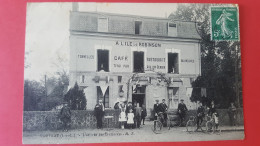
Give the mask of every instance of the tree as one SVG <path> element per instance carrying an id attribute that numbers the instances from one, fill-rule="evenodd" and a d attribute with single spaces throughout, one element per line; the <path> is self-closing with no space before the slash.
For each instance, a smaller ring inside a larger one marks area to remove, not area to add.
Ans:
<path id="1" fill-rule="evenodd" d="M 45 105 L 41 104 L 44 100 L 45 96 L 45 90 L 44 85 L 39 82 L 35 81 L 25 80 L 24 83 L 24 111 L 36 111 L 43 110 L 43 106 Z"/>
<path id="2" fill-rule="evenodd" d="M 69 91 L 65 94 L 64 99 L 64 100 L 68 102 L 71 109 L 74 110 L 85 110 L 86 108 L 86 99 L 84 91 L 79 89 L 79 87 L 77 83 L 78 82 L 76 82 L 73 88 L 69 89 Z"/>
<path id="3" fill-rule="evenodd" d="M 235 42 L 219 41 L 220 42 L 211 41 L 210 36 L 210 21 L 209 7 L 212 5 L 190 4 L 180 4 L 177 8 L 177 10 L 169 16 L 170 19 L 179 20 L 190 21 L 194 21 L 197 29 L 198 34 L 201 36 L 201 66 L 202 72 L 201 76 L 196 79 L 192 84 L 193 90 L 192 95 L 190 99 L 192 101 L 201 101 L 207 105 L 213 100 L 222 108 L 226 108 L 230 102 L 234 102 L 239 97 L 241 89 L 241 68 L 239 68 L 240 55 L 239 51 L 234 51 L 235 48 L 239 48 L 240 44 L 239 42 Z M 201 88 L 203 87 L 207 89 L 207 98 L 201 97 Z M 239 105 L 239 102 L 236 103 Z M 241 99 L 237 100 L 240 101 Z"/>

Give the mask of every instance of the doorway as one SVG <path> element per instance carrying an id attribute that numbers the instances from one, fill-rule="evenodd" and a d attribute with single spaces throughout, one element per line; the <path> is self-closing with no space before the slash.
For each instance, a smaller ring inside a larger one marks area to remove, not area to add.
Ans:
<path id="1" fill-rule="evenodd" d="M 140 104 L 138 105 L 141 107 L 143 107 L 141 106 L 146 104 L 145 101 L 146 103 L 145 98 L 145 92 L 146 86 L 133 86 L 132 98 L 132 102 L 135 103 L 135 102 Z"/>

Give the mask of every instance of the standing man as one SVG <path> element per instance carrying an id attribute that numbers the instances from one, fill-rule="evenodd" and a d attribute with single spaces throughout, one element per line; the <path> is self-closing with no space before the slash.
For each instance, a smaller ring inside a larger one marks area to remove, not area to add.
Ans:
<path id="1" fill-rule="evenodd" d="M 182 102 L 178 104 L 178 109 L 177 109 L 180 120 L 180 126 L 184 125 L 183 124 L 184 119 L 185 120 L 186 113 L 188 110 L 185 104 L 184 105 L 184 100 L 183 99 L 179 100 Z"/>
<path id="2" fill-rule="evenodd" d="M 137 128 L 139 128 L 140 130 L 141 120 L 142 108 L 138 105 L 140 104 L 138 102 L 137 105 L 135 109 L 135 113 Z"/>
<path id="3" fill-rule="evenodd" d="M 102 100 L 99 100 L 98 105 L 97 103 L 94 109 L 94 113 L 96 117 L 97 123 L 97 128 L 100 129 L 102 128 L 102 120 L 104 113 L 104 106 Z"/>
<path id="4" fill-rule="evenodd" d="M 154 109 L 153 107 L 154 113 L 154 129 L 156 129 L 156 122 L 155 121 L 157 120 L 158 114 L 160 111 L 160 107 L 159 100 L 157 99 L 155 104 L 154 105 Z"/>
<path id="5" fill-rule="evenodd" d="M 145 122 L 145 118 L 147 115 L 147 111 L 145 105 L 143 103 L 142 107 L 141 120 L 142 122 L 143 120 L 143 125 L 145 125 L 144 122 Z"/>
<path id="6" fill-rule="evenodd" d="M 168 123 L 166 123 L 168 116 L 167 118 L 167 113 L 166 113 L 168 109 L 168 107 L 165 102 L 165 99 L 162 99 L 162 103 L 160 105 L 160 110 L 163 114 L 164 121 L 163 125 L 166 126 L 168 126 L 166 124 Z"/>
<path id="7" fill-rule="evenodd" d="M 62 122 L 63 131 L 68 131 L 69 129 L 69 123 L 71 120 L 71 111 L 67 103 L 68 102 L 64 102 L 64 104 L 61 110 L 60 114 L 60 118 Z"/>
<path id="8" fill-rule="evenodd" d="M 235 120 L 236 118 L 236 110 L 237 110 L 233 102 L 231 102 L 230 105 L 229 109 L 228 107 L 228 112 L 230 120 L 230 124 L 231 126 L 235 126 L 236 124 Z"/>
<path id="9" fill-rule="evenodd" d="M 199 103 L 198 101 L 199 106 L 197 110 L 197 122 L 196 120 L 197 124 L 197 128 L 196 131 L 200 128 L 201 130 L 201 125 L 203 121 L 203 119 L 205 115 L 205 109 L 200 101 Z"/>

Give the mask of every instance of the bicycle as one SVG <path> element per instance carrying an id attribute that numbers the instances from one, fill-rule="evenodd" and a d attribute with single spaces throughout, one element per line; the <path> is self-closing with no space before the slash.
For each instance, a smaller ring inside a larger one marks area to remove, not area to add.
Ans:
<path id="1" fill-rule="evenodd" d="M 168 116 L 167 121 L 167 126 L 169 131 L 171 128 L 172 127 L 176 128 L 181 126 L 181 121 L 178 115 L 174 114 L 170 115 L 172 114 L 167 113 L 167 118 Z"/>
<path id="2" fill-rule="evenodd" d="M 216 126 L 217 122 L 216 124 L 216 118 L 217 117 L 213 116 L 212 117 L 207 115 L 207 116 L 204 117 L 202 122 L 201 122 L 199 126 L 197 126 L 197 117 L 193 116 L 190 116 L 189 119 L 186 124 L 186 128 L 187 132 L 198 132 L 198 130 L 201 130 L 201 132 L 210 132 L 215 133 L 217 131 Z M 221 132 L 220 128 L 219 130 L 218 129 L 219 133 Z"/>
<path id="3" fill-rule="evenodd" d="M 215 133 L 217 130 L 220 134 L 221 131 L 218 126 L 218 121 L 219 123 L 217 115 L 215 114 L 217 113 L 213 113 L 212 116 L 206 116 L 207 120 L 206 118 L 206 132 L 210 132 Z"/>
<path id="4" fill-rule="evenodd" d="M 160 134 L 162 131 L 164 123 L 167 122 L 167 126 L 168 124 L 168 119 L 166 122 L 164 118 L 163 112 L 159 112 L 157 116 L 157 118 L 158 119 L 154 120 L 154 125 L 152 127 L 152 131 L 157 134 Z"/>
<path id="5" fill-rule="evenodd" d="M 190 116 L 189 119 L 186 124 L 186 128 L 187 132 L 197 132 L 200 128 L 201 132 L 202 132 L 206 131 L 204 129 L 205 124 L 206 126 L 206 122 L 204 118 L 203 118 L 202 122 L 198 123 L 201 125 L 197 126 L 197 118 L 199 117 L 195 116 Z"/>

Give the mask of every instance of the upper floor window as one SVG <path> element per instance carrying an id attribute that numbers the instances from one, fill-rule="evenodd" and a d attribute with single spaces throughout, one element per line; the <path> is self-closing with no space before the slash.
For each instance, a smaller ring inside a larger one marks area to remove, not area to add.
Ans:
<path id="1" fill-rule="evenodd" d="M 177 25 L 178 24 L 174 23 L 169 22 L 168 25 L 168 36 L 177 36 Z"/>
<path id="2" fill-rule="evenodd" d="M 134 67 L 133 71 L 139 73 L 143 73 L 144 71 L 144 52 L 142 52 L 134 51 L 133 53 Z"/>
<path id="3" fill-rule="evenodd" d="M 98 71 L 103 71 L 108 72 L 109 70 L 109 50 L 99 50 L 101 49 L 97 50 L 97 59 L 98 67 Z"/>
<path id="4" fill-rule="evenodd" d="M 140 34 L 142 23 L 141 21 L 135 21 L 135 34 Z"/>
<path id="5" fill-rule="evenodd" d="M 98 32 L 108 32 L 108 18 L 104 17 L 99 17 L 98 20 Z"/>
<path id="6" fill-rule="evenodd" d="M 178 56 L 179 58 L 178 53 L 168 53 L 168 73 L 172 73 L 177 74 L 179 73 L 179 64 L 178 60 L 180 60 L 178 58 Z"/>

